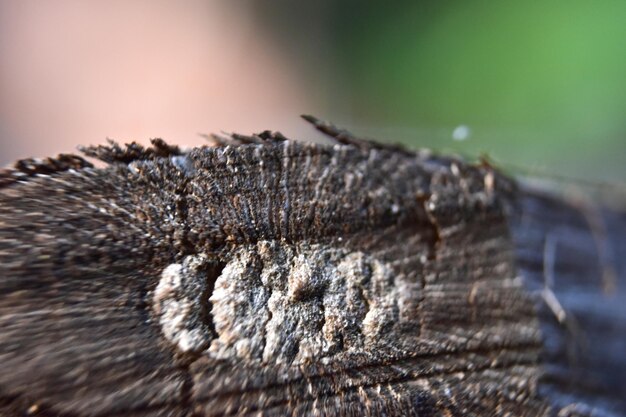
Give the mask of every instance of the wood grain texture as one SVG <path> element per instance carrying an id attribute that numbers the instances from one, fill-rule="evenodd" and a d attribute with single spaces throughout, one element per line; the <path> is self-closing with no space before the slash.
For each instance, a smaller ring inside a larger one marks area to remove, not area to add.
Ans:
<path id="1" fill-rule="evenodd" d="M 613 318 L 599 316 L 578 326 L 595 339 L 607 336 L 606 343 L 595 343 L 578 367 L 558 356 L 572 345 L 567 339 L 569 329 L 541 307 L 547 230 L 561 222 L 576 230 L 579 224 L 560 214 L 562 199 L 533 194 L 488 166 L 362 141 L 314 119 L 315 123 L 339 142 L 333 145 L 300 144 L 268 131 L 252 137 L 236 136 L 217 146 L 184 151 L 157 141 L 152 148 L 113 145 L 88 148 L 84 152 L 110 163 L 106 168 L 95 168 L 81 159 L 30 161 L 26 170 L 19 167 L 3 172 L 0 184 L 0 408 L 1 415 L 88 416 L 362 415 L 580 415 L 623 413 L 624 361 L 622 355 L 624 320 L 608 330 L 594 327 Z M 565 302 L 572 280 L 592 281 L 600 269 L 564 272 L 556 259 L 554 292 L 567 311 L 584 306 Z M 615 231 L 607 245 L 624 249 L 623 229 Z M 564 384 L 558 380 L 586 379 L 594 375 L 599 382 Z M 603 213 L 620 226 L 624 226 L 623 213 Z M 618 270 L 614 282 L 622 295 L 624 270 Z M 590 257 L 607 256 L 582 246 L 579 250 Z M 590 264 L 584 256 L 577 259 L 584 268 Z"/>
<path id="2" fill-rule="evenodd" d="M 544 181 L 543 185 L 524 184 L 515 212 L 510 218 L 516 250 L 517 265 L 528 291 L 535 300 L 543 337 L 542 365 L 544 372 L 540 387 L 543 395 L 551 399 L 554 405 L 567 410 L 574 410 L 583 415 L 626 415 L 626 241 L 626 213 L 619 208 L 624 198 L 612 195 L 622 200 L 619 205 L 603 204 L 599 193 L 570 186 L 560 190 Z"/>

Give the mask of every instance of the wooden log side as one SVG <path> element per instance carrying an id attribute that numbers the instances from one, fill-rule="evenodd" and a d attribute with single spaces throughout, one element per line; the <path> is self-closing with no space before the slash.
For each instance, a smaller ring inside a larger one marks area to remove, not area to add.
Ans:
<path id="1" fill-rule="evenodd" d="M 573 198 L 510 179 L 489 166 L 358 139 L 325 123 L 310 120 L 337 141 L 331 145 L 297 143 L 275 133 L 215 139 L 218 145 L 185 151 L 156 140 L 151 148 L 113 145 L 85 148 L 85 154 L 109 163 L 100 169 L 76 156 L 26 161 L 0 175 L 0 416 L 129 416 L 326 415 L 330 416 L 483 415 L 626 415 L 626 262 L 626 210 L 587 197 Z"/>
<path id="2" fill-rule="evenodd" d="M 526 287 L 536 301 L 536 309 L 541 325 L 543 342 L 542 366 L 545 374 L 541 377 L 540 392 L 555 405 L 586 415 L 623 415 L 626 411 L 626 242 L 626 212 L 619 208 L 621 204 L 608 204 L 596 193 L 567 185 L 563 193 L 563 183 L 558 186 L 545 182 L 540 186 L 522 182 L 515 214 L 510 217 L 512 234 L 516 249 L 516 259 L 519 272 L 524 278 Z M 619 194 L 613 199 L 623 199 Z"/>

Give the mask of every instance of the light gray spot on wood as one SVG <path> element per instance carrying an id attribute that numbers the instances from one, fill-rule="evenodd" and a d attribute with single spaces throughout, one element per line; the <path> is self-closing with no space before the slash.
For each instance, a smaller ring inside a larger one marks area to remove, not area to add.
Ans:
<path id="1" fill-rule="evenodd" d="M 214 292 L 210 298 L 217 337 L 211 344 L 209 355 L 221 358 L 239 358 L 259 361 L 297 364 L 347 351 L 363 351 L 365 346 L 372 347 L 385 339 L 384 335 L 392 332 L 399 316 L 399 304 L 408 294 L 401 294 L 389 267 L 368 255 L 322 245 L 299 244 L 293 247 L 276 241 L 263 241 L 239 249 L 217 279 Z"/>
<path id="2" fill-rule="evenodd" d="M 202 269 L 207 260 L 202 256 L 188 256 L 180 263 L 171 264 L 164 269 L 159 282 L 153 294 L 153 307 L 165 338 L 184 352 L 196 352 L 206 347 L 211 338 L 211 330 L 202 320 L 202 306 L 207 304 L 208 300 L 203 299 L 206 294 L 207 279 L 206 271 Z"/>

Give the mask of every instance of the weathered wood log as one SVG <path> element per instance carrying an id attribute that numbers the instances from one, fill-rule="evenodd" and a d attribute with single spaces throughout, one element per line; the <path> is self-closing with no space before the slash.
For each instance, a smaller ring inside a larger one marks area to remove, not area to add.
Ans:
<path id="1" fill-rule="evenodd" d="M 148 149 L 138 145 L 89 147 L 83 151 L 110 164 L 99 169 L 77 156 L 22 161 L 0 175 L 0 416 L 58 416 L 387 415 L 626 415 L 626 206 L 593 199 L 591 193 L 562 194 L 507 177 L 490 166 L 361 140 L 309 117 L 318 128 L 335 138 L 335 145 L 296 143 L 274 133 L 215 139 L 218 145 L 184 151 L 158 140 Z"/>

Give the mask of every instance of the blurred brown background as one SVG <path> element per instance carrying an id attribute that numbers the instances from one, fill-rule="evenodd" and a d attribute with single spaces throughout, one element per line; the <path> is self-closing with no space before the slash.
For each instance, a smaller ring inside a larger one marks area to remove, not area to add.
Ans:
<path id="1" fill-rule="evenodd" d="M 445 0 L 434 2 L 399 0 L 392 5 L 368 0 L 297 2 L 284 0 L 198 1 L 135 0 L 79 1 L 0 0 L 0 166 L 22 157 L 45 156 L 74 151 L 76 144 L 100 144 L 108 137 L 124 142 L 160 137 L 180 145 L 200 145 L 205 141 L 196 134 L 224 131 L 250 133 L 272 128 L 297 139 L 314 139 L 320 137 L 297 116 L 309 112 L 370 137 L 475 156 L 485 152 L 504 167 L 522 166 L 537 174 L 556 174 L 595 181 L 624 182 L 626 150 L 626 52 L 626 2 L 609 0 L 557 2 L 509 2 Z"/>

